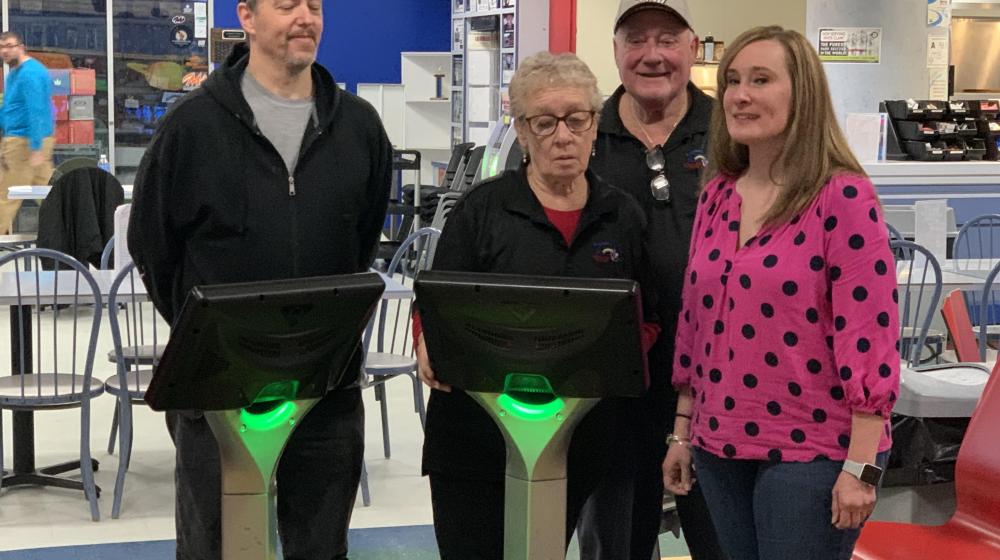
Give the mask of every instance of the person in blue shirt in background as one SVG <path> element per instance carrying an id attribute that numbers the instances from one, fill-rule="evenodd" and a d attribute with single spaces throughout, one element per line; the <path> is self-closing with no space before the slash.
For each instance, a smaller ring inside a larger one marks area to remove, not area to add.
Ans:
<path id="1" fill-rule="evenodd" d="M 53 172 L 52 157 L 54 142 L 54 119 L 51 95 L 51 79 L 45 66 L 27 54 L 22 35 L 16 32 L 10 31 L 0 34 L 0 56 L 10 69 L 6 77 L 3 104 L 0 108 L 0 127 L 3 131 L 0 152 L 0 234 L 10 233 L 14 218 L 21 204 L 20 200 L 7 200 L 7 189 L 14 185 L 47 185 Z"/>

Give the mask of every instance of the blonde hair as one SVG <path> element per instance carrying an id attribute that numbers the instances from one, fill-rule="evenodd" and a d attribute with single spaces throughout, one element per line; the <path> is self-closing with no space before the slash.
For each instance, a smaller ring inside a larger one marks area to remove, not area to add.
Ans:
<path id="1" fill-rule="evenodd" d="M 585 90 L 593 111 L 599 115 L 603 101 L 597 83 L 597 79 L 588 66 L 576 55 L 572 53 L 553 54 L 548 52 L 540 52 L 521 61 L 510 83 L 509 90 L 511 114 L 514 118 L 521 119 L 527 116 L 526 111 L 531 98 L 542 90 L 557 88 L 579 88 Z"/>
<path id="2" fill-rule="evenodd" d="M 741 175 L 749 165 L 749 147 L 733 140 L 727 128 L 723 102 L 728 85 L 727 74 L 733 60 L 743 48 L 752 43 L 767 40 L 774 40 L 783 47 L 787 71 L 791 79 L 792 99 L 784 144 L 770 171 L 771 178 L 781 186 L 780 194 L 762 220 L 766 226 L 788 221 L 807 207 L 835 172 L 865 173 L 851 151 L 836 119 L 824 70 L 812 45 L 800 33 L 777 26 L 755 27 L 743 33 L 727 48 L 719 67 L 717 82 L 718 91 L 711 120 L 708 169 L 704 177 L 708 180 L 719 172 L 735 177 Z"/>

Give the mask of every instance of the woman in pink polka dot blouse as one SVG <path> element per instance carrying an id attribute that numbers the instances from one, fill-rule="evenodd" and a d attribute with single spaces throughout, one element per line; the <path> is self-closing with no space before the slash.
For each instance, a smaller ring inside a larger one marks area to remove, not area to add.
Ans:
<path id="1" fill-rule="evenodd" d="M 876 192 L 848 147 L 836 122 L 824 72 L 815 52 L 803 35 L 774 26 L 750 30 L 735 40 L 720 65 L 717 99 L 710 136 L 710 167 L 696 217 L 678 327 L 673 382 L 681 394 L 664 469 L 665 485 L 682 495 L 695 483 L 694 465 L 724 548 L 731 559 L 850 559 L 861 525 L 874 508 L 878 483 L 891 445 L 889 417 L 899 387 L 898 320 L 895 268 Z"/>

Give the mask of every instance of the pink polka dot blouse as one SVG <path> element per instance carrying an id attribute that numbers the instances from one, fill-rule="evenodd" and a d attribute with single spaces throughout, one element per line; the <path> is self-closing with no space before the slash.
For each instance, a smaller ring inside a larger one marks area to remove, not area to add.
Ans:
<path id="1" fill-rule="evenodd" d="M 891 448 L 889 416 L 898 392 L 900 360 L 898 352 L 899 327 L 895 267 L 880 206 L 871 182 L 865 177 L 842 174 L 832 177 L 808 208 L 786 224 L 765 227 L 738 249 L 741 200 L 732 177 L 717 176 L 705 187 L 697 210 L 678 326 L 673 382 L 678 387 L 690 385 L 694 395 L 692 437 L 695 445 L 720 457 L 778 461 L 844 460 L 850 442 L 852 411 L 878 414 L 887 420 L 878 451 Z"/>

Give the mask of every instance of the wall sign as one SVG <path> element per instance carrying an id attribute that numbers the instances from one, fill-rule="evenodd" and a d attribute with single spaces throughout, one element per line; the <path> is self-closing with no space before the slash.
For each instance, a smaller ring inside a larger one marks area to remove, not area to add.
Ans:
<path id="1" fill-rule="evenodd" d="M 876 64 L 880 63 L 880 57 L 882 38 L 882 28 L 860 28 L 828 27 L 819 29 L 818 53 L 822 62 L 869 63 Z"/>

